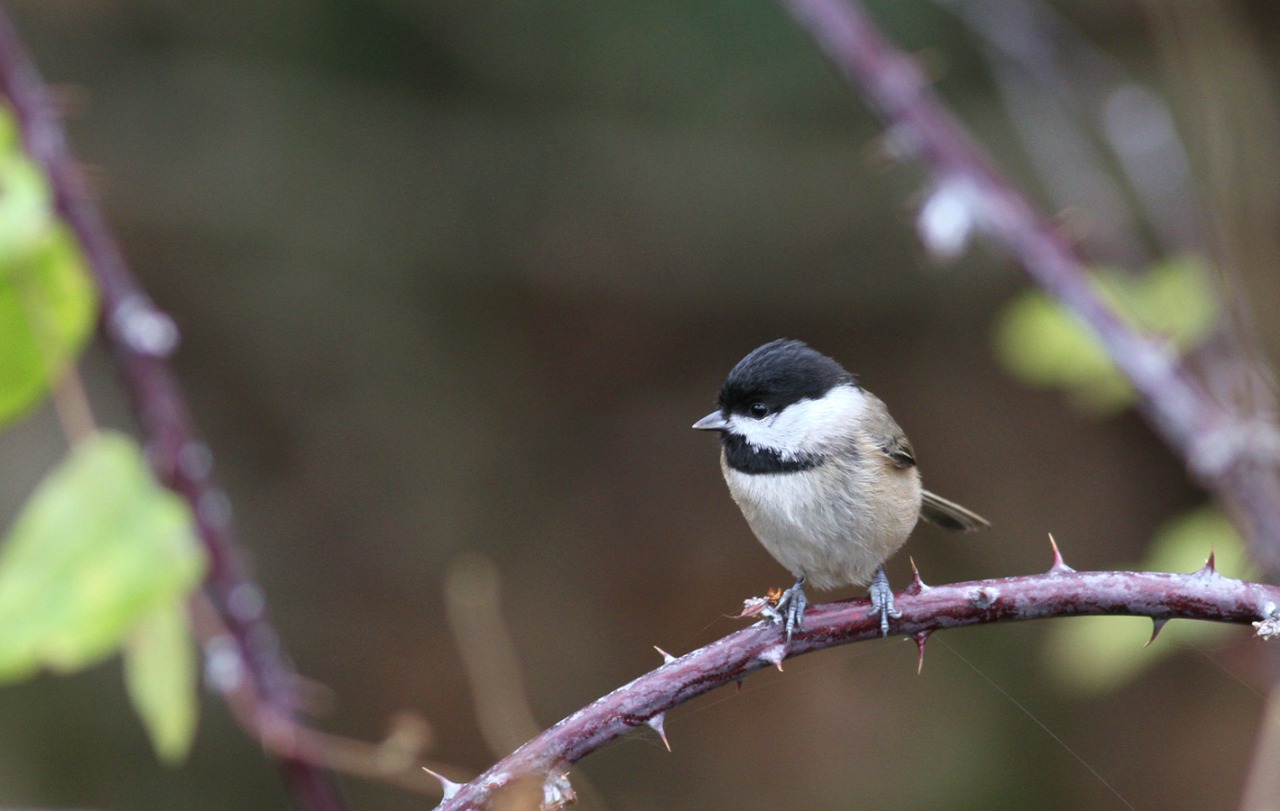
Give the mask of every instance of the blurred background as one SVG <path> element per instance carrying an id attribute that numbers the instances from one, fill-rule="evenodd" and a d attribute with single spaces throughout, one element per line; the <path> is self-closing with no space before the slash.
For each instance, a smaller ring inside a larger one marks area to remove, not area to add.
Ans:
<path id="1" fill-rule="evenodd" d="M 879 125 L 773 2 L 440 2 L 436 0 L 21 1 L 9 4 L 46 78 L 58 87 L 75 144 L 141 282 L 184 331 L 177 365 L 234 504 L 241 536 L 287 650 L 313 686 L 325 730 L 376 741 L 406 712 L 429 724 L 428 756 L 468 779 L 502 755 L 501 735 L 482 735 L 463 653 L 449 622 L 447 589 L 504 620 L 533 718 L 542 728 L 660 663 L 654 644 L 679 655 L 734 630 L 741 600 L 790 581 L 752 537 L 720 480 L 715 439 L 688 430 L 710 407 L 727 370 L 752 347 L 777 336 L 800 337 L 854 369 L 911 435 L 929 487 L 987 516 L 995 529 L 963 539 L 923 526 L 888 568 L 896 587 L 909 582 L 909 553 L 931 583 L 1031 573 L 1049 566 L 1048 531 L 1078 570 L 1138 565 L 1168 522 L 1206 503 L 1177 462 L 1130 409 L 1093 406 L 1010 374 L 1005 329 L 1027 283 L 1004 256 L 980 243 L 954 263 L 927 254 L 915 226 L 928 178 L 891 160 Z M 583 808 L 791 808 L 1229 808 L 1239 801 L 1274 663 L 1243 628 L 1192 641 L 1160 640 L 1160 664 L 1093 689 L 1066 675 L 1052 627 L 1069 621 L 961 630 L 936 637 L 918 677 L 915 646 L 898 638 L 821 652 L 675 709 L 666 723 L 674 754 L 644 728 L 573 769 Z M 1274 3 L 884 2 L 869 6 L 890 37 L 920 58 L 942 94 L 1001 164 L 1099 265 L 1139 271 L 1179 255 L 1227 271 L 1268 350 L 1278 341 L 1276 42 L 1280 20 Z M 43 676 L 0 692 L 0 806 L 113 809 L 270 809 L 289 802 L 274 769 L 213 693 L 205 693 L 195 749 L 184 767 L 158 766 L 112 662 L 70 678 Z M 47 409 L 0 437 L 0 513 L 6 523 L 66 445 Z M 82 364 L 101 421 L 128 428 L 128 409 L 99 347 Z M 424 809 L 439 800 L 374 781 L 343 780 L 353 809 Z M 1139 659 L 1148 624 L 1124 656 Z"/>

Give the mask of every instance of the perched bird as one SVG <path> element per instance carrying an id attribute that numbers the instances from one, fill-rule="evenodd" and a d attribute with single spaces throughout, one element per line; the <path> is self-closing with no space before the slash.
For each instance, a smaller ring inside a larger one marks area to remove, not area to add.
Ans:
<path id="1" fill-rule="evenodd" d="M 802 628 L 807 582 L 819 588 L 870 584 L 871 616 L 879 615 L 882 635 L 888 635 L 889 619 L 899 617 L 883 564 L 906 540 L 920 517 L 951 530 L 973 531 L 990 525 L 981 516 L 923 489 L 912 446 L 879 398 L 862 388 L 840 364 L 797 340 L 779 339 L 753 350 L 732 369 L 719 393 L 718 408 L 691 427 L 720 433 L 722 471 L 732 496 L 761 544 L 797 578 L 775 607 L 789 643 L 794 631 Z"/>

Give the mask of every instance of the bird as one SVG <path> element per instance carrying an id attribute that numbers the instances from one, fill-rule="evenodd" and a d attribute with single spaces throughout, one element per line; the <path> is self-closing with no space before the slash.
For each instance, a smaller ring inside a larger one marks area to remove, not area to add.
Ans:
<path id="1" fill-rule="evenodd" d="M 991 526 L 982 516 L 922 488 L 913 447 L 882 401 L 866 389 L 840 363 L 795 339 L 771 340 L 749 353 L 731 369 L 720 391 L 716 410 L 694 423 L 693 429 L 718 432 L 721 444 L 720 465 L 730 493 L 761 545 L 797 579 L 773 605 L 773 615 L 783 626 L 788 647 L 795 631 L 802 630 L 807 599 L 805 584 L 824 590 L 848 585 L 869 586 L 870 616 L 879 618 L 881 636 L 888 636 L 891 618 L 900 618 L 883 564 L 903 545 L 921 517 L 946 529 L 970 532 Z"/>

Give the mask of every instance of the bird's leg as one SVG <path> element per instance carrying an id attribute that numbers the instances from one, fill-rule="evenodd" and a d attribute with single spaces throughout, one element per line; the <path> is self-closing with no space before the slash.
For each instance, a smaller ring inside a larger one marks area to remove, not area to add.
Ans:
<path id="1" fill-rule="evenodd" d="M 784 591 L 774 608 L 780 621 L 784 624 L 786 642 L 788 647 L 794 630 L 803 630 L 803 615 L 808 601 L 803 589 L 806 578 L 801 575 L 793 586 Z"/>
<path id="2" fill-rule="evenodd" d="M 887 637 L 889 632 L 889 619 L 902 617 L 902 613 L 895 608 L 892 589 L 890 585 L 883 565 L 879 565 L 876 570 L 869 587 L 871 606 L 868 616 L 879 616 L 881 633 L 883 637 Z"/>

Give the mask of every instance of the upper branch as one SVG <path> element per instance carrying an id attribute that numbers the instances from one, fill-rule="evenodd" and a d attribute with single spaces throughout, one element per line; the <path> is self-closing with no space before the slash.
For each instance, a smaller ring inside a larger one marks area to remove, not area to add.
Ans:
<path id="1" fill-rule="evenodd" d="M 1138 333 L 1103 300 L 1089 281 L 1086 264 L 1062 234 L 998 171 L 939 100 L 915 62 L 886 39 L 858 4 L 845 0 L 779 0 L 843 75 L 889 124 L 894 141 L 934 174 L 934 194 L 945 193 L 961 204 L 967 227 L 982 230 L 1014 257 L 1032 279 L 1093 330 L 1114 363 L 1134 385 L 1143 412 L 1164 440 L 1178 453 L 1195 476 L 1227 502 L 1238 519 L 1258 561 L 1274 575 L 1280 576 L 1280 473 L 1276 451 L 1280 430 L 1271 422 L 1242 416 L 1212 397 L 1164 342 Z"/>
<path id="2" fill-rule="evenodd" d="M 159 481 L 182 497 L 190 505 L 198 534 L 211 562 L 206 583 L 214 603 L 239 652 L 240 677 L 251 679 L 255 693 L 272 715 L 292 718 L 297 713 L 293 696 L 296 678 L 280 649 L 279 638 L 266 619 L 261 591 L 243 569 L 237 550 L 225 494 L 211 481 L 212 453 L 197 437 L 183 394 L 166 360 L 177 345 L 177 329 L 169 317 L 157 309 L 130 273 L 123 256 L 87 186 L 51 104 L 48 91 L 5 11 L 0 7 L 0 89 L 9 100 L 28 152 L 49 179 L 56 207 L 78 239 L 101 295 L 104 333 L 129 394 L 144 437 L 149 460 Z M 302 758 L 283 758 L 280 764 L 297 797 L 308 810 L 329 811 L 343 808 L 343 803 L 323 772 Z M 239 685 L 227 684 L 228 693 Z"/>
<path id="3" fill-rule="evenodd" d="M 665 712 L 681 703 L 788 658 L 837 645 L 879 638 L 879 622 L 868 615 L 868 600 L 856 599 L 808 607 L 804 631 L 796 633 L 788 649 L 776 624 L 762 622 L 726 636 L 709 645 L 672 660 L 577 711 L 528 742 L 474 780 L 460 786 L 449 786 L 439 811 L 483 808 L 497 790 L 523 778 L 547 776 L 549 786 L 563 790 L 563 769 L 635 727 L 649 725 L 661 730 Z M 1049 573 L 930 587 L 918 580 L 895 601 L 903 616 L 895 622 L 895 633 L 914 635 L 921 645 L 934 630 L 980 624 L 1083 615 L 1127 615 L 1151 617 L 1159 625 L 1172 617 L 1238 623 L 1272 620 L 1280 603 L 1280 587 L 1232 579 L 1221 575 L 1210 565 L 1193 574 L 1125 572 L 1075 572 L 1057 561 Z"/>

